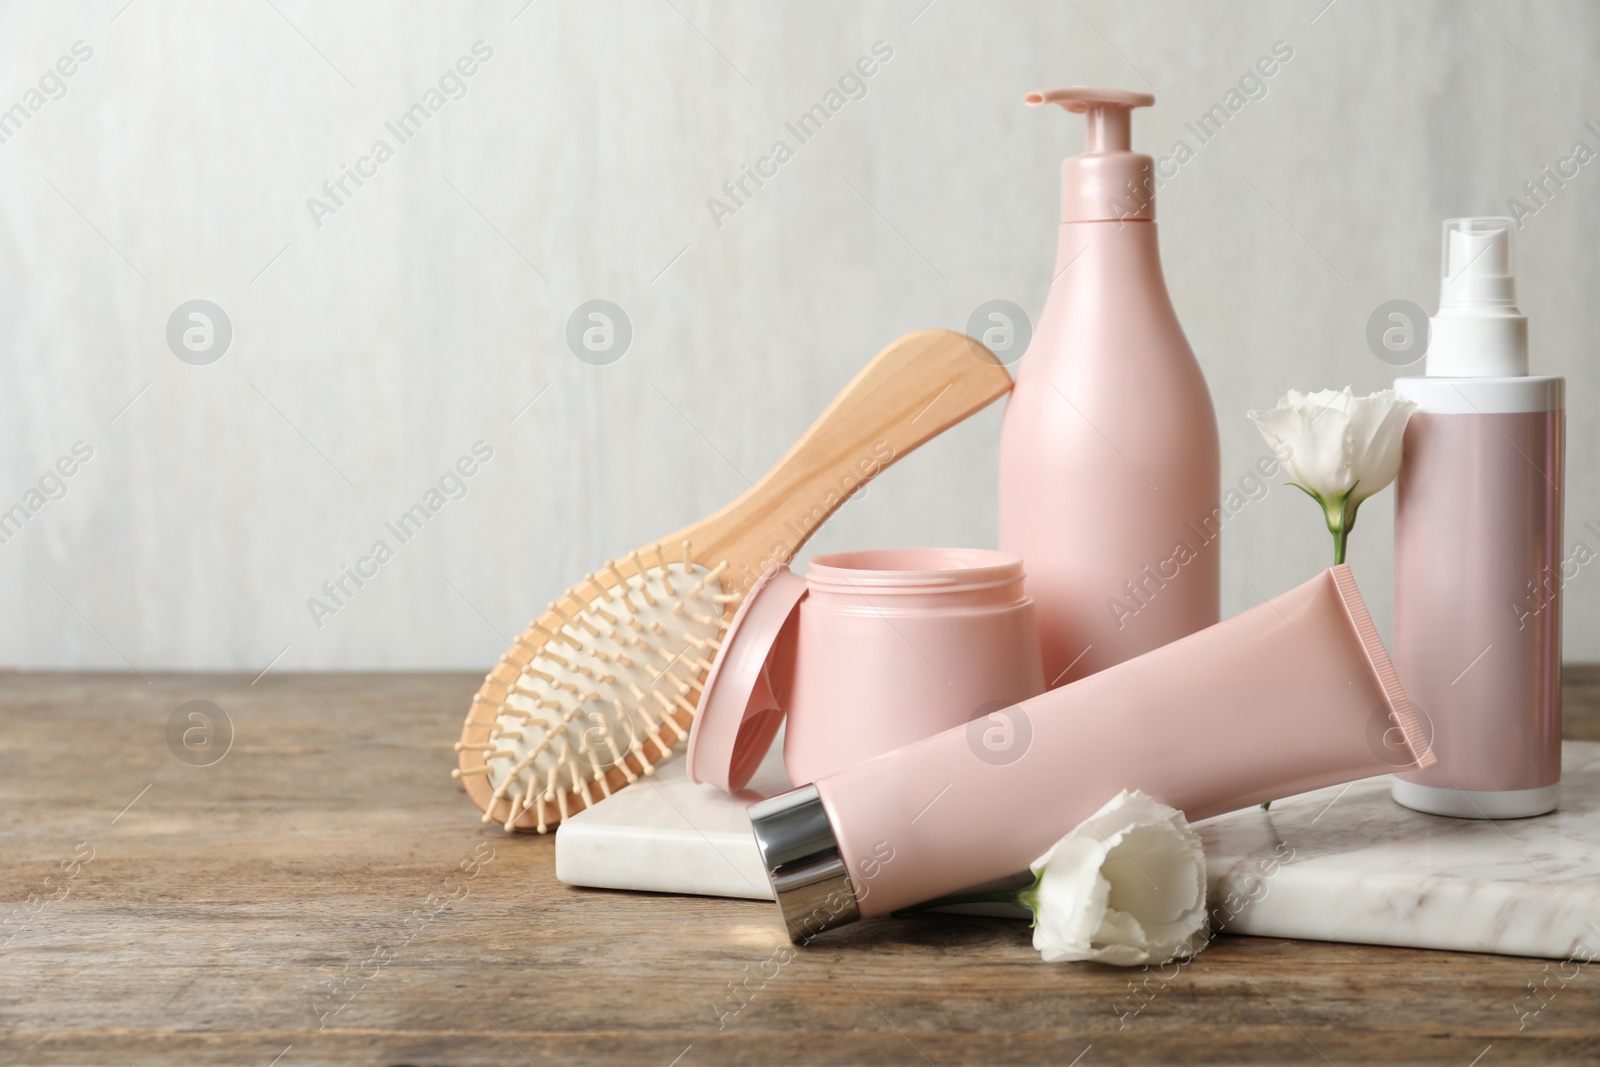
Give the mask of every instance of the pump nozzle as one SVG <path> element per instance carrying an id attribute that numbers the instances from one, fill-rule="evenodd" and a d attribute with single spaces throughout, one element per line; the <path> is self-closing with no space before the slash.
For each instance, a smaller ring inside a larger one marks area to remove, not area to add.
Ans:
<path id="1" fill-rule="evenodd" d="M 1079 86 L 1028 93 L 1024 98 L 1029 107 L 1055 103 L 1069 111 L 1087 116 L 1084 154 L 1064 160 L 1062 170 L 1062 222 L 1145 220 L 1154 218 L 1154 184 L 1151 157 L 1131 152 L 1131 109 L 1155 104 L 1151 94 L 1106 88 Z"/>
<path id="2" fill-rule="evenodd" d="M 1087 115 L 1085 153 L 1094 153 L 1131 150 L 1130 116 L 1132 108 L 1154 105 L 1154 95 L 1114 89 L 1086 87 L 1071 87 L 1062 89 L 1029 92 L 1024 99 L 1030 107 L 1054 103 L 1059 104 L 1069 112 Z"/>

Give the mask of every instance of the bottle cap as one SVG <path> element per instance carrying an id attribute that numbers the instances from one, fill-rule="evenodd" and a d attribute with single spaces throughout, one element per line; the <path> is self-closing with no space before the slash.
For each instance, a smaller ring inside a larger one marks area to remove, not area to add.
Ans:
<path id="1" fill-rule="evenodd" d="M 783 721 L 792 687 L 799 613 L 797 609 L 807 592 L 807 582 L 782 563 L 767 570 L 753 585 L 731 621 L 709 671 L 687 744 L 685 769 L 691 781 L 711 783 L 733 794 L 746 786 L 767 753 Z"/>
<path id="2" fill-rule="evenodd" d="M 1085 152 L 1062 162 L 1062 222 L 1145 220 L 1154 219 L 1155 184 L 1152 157 L 1131 151 L 1131 110 L 1154 104 L 1153 95 L 1114 89 L 1081 86 L 1028 93 L 1024 101 L 1032 107 L 1055 103 L 1069 111 L 1086 115 Z"/>
<path id="3" fill-rule="evenodd" d="M 860 920 L 859 902 L 852 885 L 840 843 L 815 785 L 807 785 L 752 805 L 749 809 L 752 830 L 789 938 L 796 944 L 806 943 L 823 931 Z"/>

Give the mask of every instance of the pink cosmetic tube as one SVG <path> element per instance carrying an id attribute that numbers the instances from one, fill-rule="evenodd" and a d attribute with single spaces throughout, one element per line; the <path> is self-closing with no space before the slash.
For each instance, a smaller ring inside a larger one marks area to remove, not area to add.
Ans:
<path id="1" fill-rule="evenodd" d="M 1434 758 L 1349 571 L 1343 564 L 1251 610 L 1071 684 L 877 757 L 750 807 L 752 826 L 791 940 L 801 944 L 825 929 L 876 916 L 1023 871 L 1059 839 L 1124 789 L 1141 791 L 1196 820 L 1312 789 L 1434 763 Z"/>

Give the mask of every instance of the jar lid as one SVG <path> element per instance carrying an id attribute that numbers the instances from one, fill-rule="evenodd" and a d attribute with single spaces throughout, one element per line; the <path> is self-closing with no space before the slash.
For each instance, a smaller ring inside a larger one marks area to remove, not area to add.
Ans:
<path id="1" fill-rule="evenodd" d="M 785 715 L 793 679 L 799 603 L 806 597 L 807 582 L 783 564 L 776 564 L 756 581 L 731 621 L 709 671 L 687 744 L 686 771 L 691 781 L 711 783 L 733 794 L 746 786 L 767 753 Z"/>

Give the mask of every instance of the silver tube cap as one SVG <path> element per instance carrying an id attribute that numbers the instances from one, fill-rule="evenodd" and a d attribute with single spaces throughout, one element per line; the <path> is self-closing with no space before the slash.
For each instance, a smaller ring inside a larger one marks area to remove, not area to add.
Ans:
<path id="1" fill-rule="evenodd" d="M 824 930 L 852 923 L 860 918 L 856 896 L 849 879 L 848 868 L 816 787 L 808 785 L 757 803 L 749 807 L 752 829 L 788 934 L 792 942 L 802 944 Z"/>

